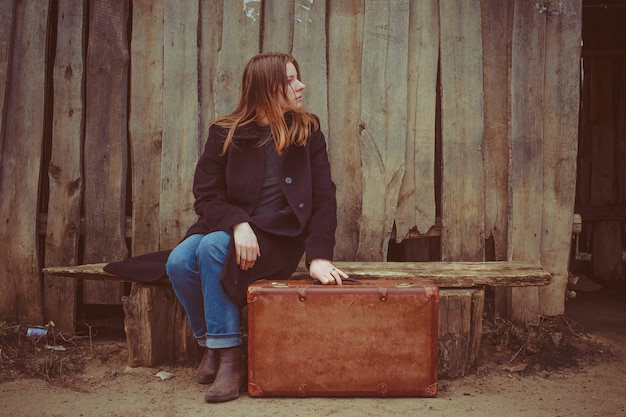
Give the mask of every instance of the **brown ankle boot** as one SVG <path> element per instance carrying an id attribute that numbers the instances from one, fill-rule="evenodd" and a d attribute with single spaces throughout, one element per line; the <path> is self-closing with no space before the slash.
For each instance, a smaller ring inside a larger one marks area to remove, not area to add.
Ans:
<path id="1" fill-rule="evenodd" d="M 200 384 L 208 384 L 212 383 L 215 379 L 217 373 L 219 358 L 218 350 L 207 348 L 205 353 L 201 361 L 197 370 L 196 378 L 196 382 Z"/>
<path id="2" fill-rule="evenodd" d="M 240 387 L 243 381 L 243 354 L 241 346 L 231 348 L 219 349 L 219 368 L 214 383 L 206 393 L 204 398 L 208 402 L 222 402 L 232 400 L 238 398 Z"/>

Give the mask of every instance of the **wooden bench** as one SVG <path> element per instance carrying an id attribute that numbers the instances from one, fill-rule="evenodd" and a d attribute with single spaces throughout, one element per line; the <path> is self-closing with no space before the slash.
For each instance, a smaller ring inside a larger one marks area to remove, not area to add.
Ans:
<path id="1" fill-rule="evenodd" d="M 541 286 L 551 283 L 551 275 L 539 265 L 525 262 L 335 262 L 336 266 L 355 279 L 399 279 L 403 280 L 430 279 L 440 286 L 439 326 L 439 377 L 452 379 L 465 376 L 475 363 L 480 346 L 485 286 L 508 287 Z M 168 280 L 164 279 L 153 283 L 133 283 L 130 295 L 123 297 L 122 302 L 125 314 L 124 322 L 130 366 L 153 366 L 166 362 L 198 359 L 200 353 L 199 348 L 188 327 L 184 313 L 173 292 Z M 51 275 L 87 279 L 118 281 L 128 281 L 124 278 L 104 271 L 105 264 L 91 264 L 67 267 L 44 267 L 43 272 Z M 308 270 L 302 264 L 292 275 L 291 279 L 309 279 Z"/>

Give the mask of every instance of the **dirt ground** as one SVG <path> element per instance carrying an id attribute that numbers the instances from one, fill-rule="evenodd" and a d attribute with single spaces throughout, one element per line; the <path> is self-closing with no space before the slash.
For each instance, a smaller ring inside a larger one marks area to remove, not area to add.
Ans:
<path id="1" fill-rule="evenodd" d="M 84 416 L 89 417 L 192 416 L 345 416 L 349 417 L 378 416 L 474 416 L 479 417 L 554 416 L 626 416 L 626 293 L 603 289 L 590 292 L 579 292 L 576 298 L 567 302 L 565 317 L 546 319 L 534 327 L 520 328 L 503 321 L 487 321 L 477 368 L 465 378 L 454 380 L 440 380 L 437 398 L 289 398 L 255 399 L 244 394 L 237 400 L 221 404 L 203 403 L 204 388 L 193 381 L 195 364 L 155 368 L 130 368 L 125 365 L 127 355 L 123 338 L 94 337 L 66 343 L 67 351 L 46 350 L 44 343 L 21 337 L 12 345 L 10 332 L 5 332 L 0 345 L 0 416 Z M 166 379 L 156 376 L 159 371 L 168 371 L 173 377 Z M 547 334 L 552 341 L 547 344 L 541 342 Z"/>

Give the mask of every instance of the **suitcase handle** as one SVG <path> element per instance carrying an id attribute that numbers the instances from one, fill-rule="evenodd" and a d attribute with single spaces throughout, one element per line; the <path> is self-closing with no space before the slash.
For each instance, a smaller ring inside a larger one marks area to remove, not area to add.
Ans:
<path id="1" fill-rule="evenodd" d="M 350 282 L 354 284 L 355 285 L 365 285 L 365 283 L 358 280 L 358 279 L 349 277 L 347 278 L 342 278 L 342 282 Z M 314 285 L 323 285 L 320 280 L 316 279 L 312 281 Z"/>

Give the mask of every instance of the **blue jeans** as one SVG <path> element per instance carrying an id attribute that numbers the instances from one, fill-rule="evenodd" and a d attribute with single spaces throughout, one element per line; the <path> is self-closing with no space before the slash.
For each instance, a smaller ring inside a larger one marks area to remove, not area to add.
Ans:
<path id="1" fill-rule="evenodd" d="M 197 234 L 190 236 L 173 249 L 166 263 L 166 270 L 175 293 L 186 313 L 192 331 L 199 344 L 214 349 L 227 348 L 241 345 L 240 313 L 239 309 L 225 293 L 220 283 L 220 277 L 228 251 L 231 235 L 222 231 L 205 234 Z"/>

